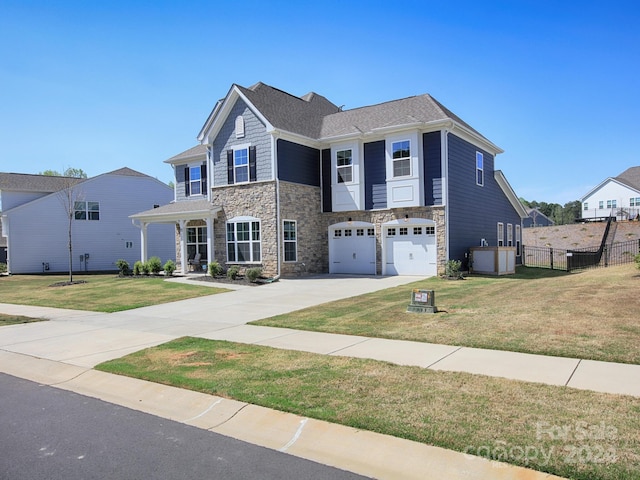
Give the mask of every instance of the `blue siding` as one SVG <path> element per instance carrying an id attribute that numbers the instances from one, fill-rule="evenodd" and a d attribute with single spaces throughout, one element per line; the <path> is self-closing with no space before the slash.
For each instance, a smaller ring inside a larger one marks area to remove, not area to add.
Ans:
<path id="1" fill-rule="evenodd" d="M 296 183 L 320 187 L 320 151 L 316 149 L 284 140 L 280 139 L 277 142 L 278 176 L 280 180 Z"/>
<path id="2" fill-rule="evenodd" d="M 331 149 L 326 149 L 322 151 L 321 156 L 322 170 L 321 174 L 322 182 L 322 212 L 332 212 L 332 203 L 331 180 Z"/>
<path id="3" fill-rule="evenodd" d="M 387 208 L 386 169 L 385 141 L 381 140 L 364 144 L 364 164 L 365 186 L 365 209 L 368 210 L 374 209 Z"/>
<path id="4" fill-rule="evenodd" d="M 448 134 L 448 198 L 449 258 L 466 261 L 465 255 L 471 246 L 479 246 L 483 237 L 490 246 L 497 246 L 497 223 L 502 222 L 505 226 L 504 244 L 506 245 L 506 230 L 508 222 L 513 225 L 513 239 L 515 247 L 515 226 L 520 225 L 521 219 L 494 178 L 494 157 L 486 152 L 452 134 Z M 482 152 L 484 157 L 484 186 L 476 186 L 476 151 Z M 521 262 L 518 256 L 517 263 Z"/>
<path id="5" fill-rule="evenodd" d="M 425 195 L 425 206 L 443 205 L 442 190 L 441 132 L 437 131 L 423 134 L 423 153 L 424 161 L 425 183 L 424 187 Z"/>

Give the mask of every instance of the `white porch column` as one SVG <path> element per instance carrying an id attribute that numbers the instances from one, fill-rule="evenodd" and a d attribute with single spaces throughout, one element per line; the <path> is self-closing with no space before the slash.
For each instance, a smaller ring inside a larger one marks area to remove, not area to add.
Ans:
<path id="1" fill-rule="evenodd" d="M 187 220 L 179 220 L 180 234 L 180 246 L 181 268 L 181 272 L 183 275 L 188 273 L 188 259 L 186 245 L 186 228 Z"/>
<path id="2" fill-rule="evenodd" d="M 141 232 L 141 261 L 146 263 L 147 259 L 148 250 L 147 243 L 147 230 L 148 224 L 144 222 L 141 222 L 140 228 Z"/>
<path id="3" fill-rule="evenodd" d="M 206 218 L 207 238 L 207 249 L 208 255 L 207 260 L 209 264 L 215 260 L 214 249 L 214 229 L 213 227 L 214 223 L 214 219 L 211 217 Z"/>

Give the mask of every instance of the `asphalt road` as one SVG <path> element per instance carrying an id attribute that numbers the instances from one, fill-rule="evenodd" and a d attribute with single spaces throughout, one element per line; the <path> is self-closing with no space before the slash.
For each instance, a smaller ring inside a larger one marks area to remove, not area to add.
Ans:
<path id="1" fill-rule="evenodd" d="M 247 443 L 207 431 L 77 394 L 6 375 L 0 373 L 0 480 L 15 480 L 138 479 L 142 480 L 159 479 L 223 479 L 227 480 L 244 479 L 360 479 L 364 477 Z"/>

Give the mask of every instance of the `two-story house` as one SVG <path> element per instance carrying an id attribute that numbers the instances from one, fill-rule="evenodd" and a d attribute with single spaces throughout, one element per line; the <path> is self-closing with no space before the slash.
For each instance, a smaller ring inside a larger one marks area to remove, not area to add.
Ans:
<path id="1" fill-rule="evenodd" d="M 169 203 L 172 199 L 172 188 L 156 179 L 126 167 L 87 179 L 16 173 L 0 173 L 0 199 L 2 207 L 0 234 L 6 242 L 8 271 L 13 274 L 69 272 L 69 242 L 71 237 L 73 272 L 117 271 L 115 263 L 118 259 L 124 259 L 132 265 L 141 256 L 140 232 L 128 216 L 140 210 Z M 146 245 L 145 255 L 158 256 L 164 261 L 174 258 L 175 227 L 155 224 L 151 229 L 152 237 Z"/>
<path id="2" fill-rule="evenodd" d="M 592 189 L 580 200 L 582 204 L 582 219 L 587 220 L 600 219 L 610 217 L 615 217 L 620 220 L 640 219 L 640 165 L 629 168 L 615 177 L 609 177 Z"/>
<path id="3" fill-rule="evenodd" d="M 501 172 L 494 169 L 494 158 L 503 151 L 429 95 L 416 96 L 346 111 L 314 92 L 298 97 L 259 82 L 248 88 L 233 84 L 227 95 L 216 104 L 197 137 L 200 144 L 165 161 L 173 166 L 175 173 L 175 199 L 172 204 L 131 216 L 144 227 L 159 222 L 177 224 L 177 260 L 184 272 L 190 259 L 199 253 L 203 263 L 216 260 L 223 265 L 260 266 L 267 275 L 288 275 L 316 273 L 437 275 L 449 259 L 465 260 L 470 247 L 480 245 L 513 246 L 520 250 L 522 218 L 528 216 Z"/>

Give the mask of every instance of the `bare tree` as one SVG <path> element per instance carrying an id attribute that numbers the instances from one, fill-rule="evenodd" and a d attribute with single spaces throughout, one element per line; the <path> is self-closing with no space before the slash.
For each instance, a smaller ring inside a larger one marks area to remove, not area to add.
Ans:
<path id="1" fill-rule="evenodd" d="M 76 204 L 82 200 L 82 191 L 78 186 L 81 181 L 76 177 L 64 176 L 64 188 L 57 193 L 65 212 L 68 228 L 68 247 L 69 255 L 68 259 L 69 275 L 69 283 L 73 283 L 73 235 L 72 237 L 73 222 L 76 212 Z M 87 215 L 83 208 L 83 214 Z"/>

